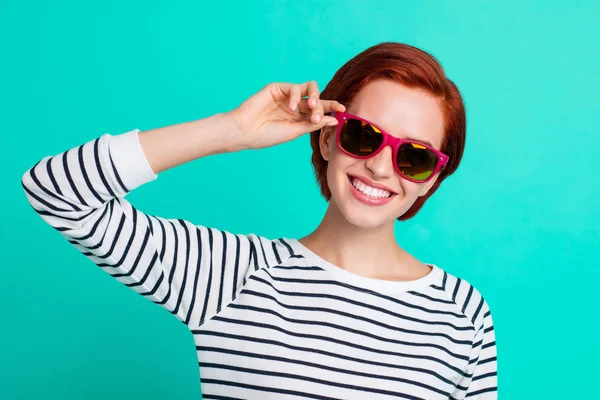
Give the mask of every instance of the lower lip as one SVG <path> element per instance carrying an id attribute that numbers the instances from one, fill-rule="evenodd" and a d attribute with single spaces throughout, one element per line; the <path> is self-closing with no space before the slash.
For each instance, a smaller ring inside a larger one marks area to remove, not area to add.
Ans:
<path id="1" fill-rule="evenodd" d="M 355 198 L 365 204 L 373 206 L 379 206 L 384 205 L 391 201 L 397 194 L 393 194 L 387 198 L 376 198 L 368 196 L 355 188 L 352 184 L 348 176 L 348 182 L 351 191 Z"/>

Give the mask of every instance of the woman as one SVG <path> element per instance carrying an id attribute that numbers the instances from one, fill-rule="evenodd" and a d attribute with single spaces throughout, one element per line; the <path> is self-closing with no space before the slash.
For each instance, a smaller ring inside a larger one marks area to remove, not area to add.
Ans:
<path id="1" fill-rule="evenodd" d="M 195 121 L 142 132 L 136 129 L 117 135 L 106 134 L 54 157 L 44 158 L 24 174 L 22 182 L 29 201 L 37 213 L 97 265 L 129 287 L 170 311 L 190 328 L 196 342 L 204 399 L 392 399 L 496 398 L 496 355 L 493 323 L 487 304 L 472 285 L 410 255 L 396 243 L 393 232 L 395 220 L 411 218 L 446 177 L 456 171 L 464 148 L 465 114 L 461 96 L 432 55 L 400 43 L 383 43 L 363 51 L 343 66 L 320 95 L 315 81 L 302 84 L 271 83 L 232 111 Z M 269 239 L 253 234 L 235 234 L 181 220 L 156 217 L 139 211 L 123 198 L 130 190 L 155 179 L 162 171 L 207 155 L 273 146 L 293 139 L 310 131 L 314 165 L 322 193 L 330 203 L 321 224 L 306 237 Z"/>

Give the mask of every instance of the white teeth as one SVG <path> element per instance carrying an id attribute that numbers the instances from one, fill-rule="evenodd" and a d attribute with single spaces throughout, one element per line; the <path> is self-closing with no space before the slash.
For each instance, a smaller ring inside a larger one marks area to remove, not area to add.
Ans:
<path id="1" fill-rule="evenodd" d="M 371 197 L 378 198 L 387 198 L 391 196 L 391 192 L 376 188 L 371 187 L 365 184 L 361 181 L 357 179 L 351 177 L 351 183 L 356 189 L 365 194 Z"/>

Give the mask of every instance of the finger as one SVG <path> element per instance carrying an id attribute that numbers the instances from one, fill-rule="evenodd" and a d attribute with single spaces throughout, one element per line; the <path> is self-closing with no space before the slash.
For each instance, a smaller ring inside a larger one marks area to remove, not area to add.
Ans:
<path id="1" fill-rule="evenodd" d="M 311 108 L 309 105 L 309 99 L 302 99 L 298 106 L 299 113 L 303 114 L 303 119 L 309 119 L 315 123 L 319 123 L 325 112 L 321 102 L 318 102 L 316 106 Z"/>
<path id="2" fill-rule="evenodd" d="M 317 106 L 319 98 L 319 94 L 320 96 L 318 85 L 316 81 L 313 80 L 306 83 L 307 85 L 307 89 L 308 103 L 311 108 L 313 108 Z"/>
<path id="3" fill-rule="evenodd" d="M 324 113 L 336 112 L 344 112 L 347 108 L 342 104 L 334 100 L 321 100 L 322 105 L 324 110 Z"/>
<path id="4" fill-rule="evenodd" d="M 298 84 L 289 83 L 285 82 L 277 82 L 266 86 L 274 88 L 278 95 L 280 94 L 287 98 L 288 102 L 288 106 L 293 110 L 294 103 L 298 103 L 301 98 L 307 95 L 308 91 L 308 83 Z"/>
<path id="5" fill-rule="evenodd" d="M 323 114 L 326 114 L 337 111 L 340 112 L 344 112 L 347 108 L 342 104 L 333 100 L 320 100 L 321 105 L 323 109 Z M 302 99 L 298 105 L 298 109 L 300 113 L 312 113 L 311 107 L 308 105 L 308 101 L 306 99 Z"/>
<path id="6" fill-rule="evenodd" d="M 309 119 L 304 120 L 296 123 L 294 123 L 292 131 L 294 135 L 299 136 L 303 134 L 318 130 L 323 128 L 326 126 L 334 126 L 338 124 L 338 121 L 334 117 L 326 116 L 321 119 L 319 123 L 314 123 Z"/>
<path id="7" fill-rule="evenodd" d="M 295 84 L 289 86 L 289 106 L 291 110 L 296 111 L 302 96 L 302 89 L 301 85 Z"/>
<path id="8" fill-rule="evenodd" d="M 324 109 L 322 103 L 323 102 L 318 101 L 316 106 L 314 106 L 312 112 L 311 119 L 314 123 L 318 123 L 323 117 L 324 113 Z"/>
<path id="9" fill-rule="evenodd" d="M 312 80 L 301 84 L 296 84 L 280 82 L 276 84 L 284 95 L 292 97 L 292 90 L 297 90 L 295 86 L 300 86 L 300 98 L 308 96 L 310 101 L 310 105 L 312 106 L 316 105 L 316 101 L 318 101 L 320 95 L 318 85 L 316 81 Z M 314 100 L 310 99 L 314 98 Z"/>

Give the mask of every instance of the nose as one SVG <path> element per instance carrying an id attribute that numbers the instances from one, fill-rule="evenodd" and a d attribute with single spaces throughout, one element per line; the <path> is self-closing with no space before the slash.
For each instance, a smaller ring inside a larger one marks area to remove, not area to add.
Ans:
<path id="1" fill-rule="evenodd" d="M 365 165 L 373 174 L 374 178 L 378 179 L 391 177 L 394 173 L 394 170 L 392 162 L 392 148 L 389 146 L 384 147 L 377 155 L 366 160 Z"/>

